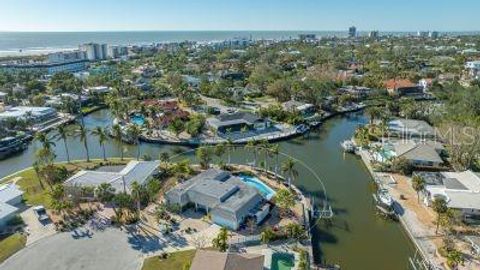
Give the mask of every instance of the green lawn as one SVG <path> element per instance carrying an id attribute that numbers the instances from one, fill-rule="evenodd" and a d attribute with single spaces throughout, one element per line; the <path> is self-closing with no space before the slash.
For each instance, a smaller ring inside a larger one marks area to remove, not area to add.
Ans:
<path id="1" fill-rule="evenodd" d="M 4 261 L 9 257 L 18 251 L 25 247 L 26 242 L 26 238 L 24 235 L 18 234 L 14 234 L 2 240 L 0 240 L 0 264 Z"/>
<path id="2" fill-rule="evenodd" d="M 170 253 L 167 259 L 161 259 L 157 256 L 150 257 L 144 260 L 142 270 L 166 270 L 177 269 L 181 270 L 187 263 L 191 263 L 195 254 L 196 250 L 188 250 L 186 251 L 181 251 L 173 253 Z"/>

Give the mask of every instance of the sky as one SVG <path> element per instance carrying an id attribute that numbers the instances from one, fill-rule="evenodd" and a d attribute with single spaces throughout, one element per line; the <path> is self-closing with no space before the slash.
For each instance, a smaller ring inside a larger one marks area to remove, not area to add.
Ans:
<path id="1" fill-rule="evenodd" d="M 57 0 L 0 0 L 0 31 L 111 31 L 156 30 L 172 31 L 179 30 L 298 30 L 313 31 L 344 30 L 354 24 L 359 30 L 404 31 L 431 30 L 446 31 L 480 31 L 480 21 L 479 16 L 480 0 L 234 0 Z"/>

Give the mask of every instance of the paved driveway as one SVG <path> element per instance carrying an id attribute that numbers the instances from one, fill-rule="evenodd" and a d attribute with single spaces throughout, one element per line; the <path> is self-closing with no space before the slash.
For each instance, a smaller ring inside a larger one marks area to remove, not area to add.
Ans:
<path id="1" fill-rule="evenodd" d="M 56 233 L 54 224 L 49 221 L 45 224 L 42 224 L 38 219 L 34 212 L 32 206 L 21 213 L 20 215 L 24 221 L 28 229 L 26 229 L 29 234 L 27 240 L 27 246 L 28 246 L 41 239 L 52 235 Z"/>
<path id="2" fill-rule="evenodd" d="M 118 229 L 109 228 L 103 231 L 94 232 L 84 229 L 80 229 L 76 235 L 72 233 L 60 233 L 40 240 L 27 247 L 16 254 L 0 265 L 0 270 L 17 270 L 21 269 L 28 270 L 88 270 L 92 269 L 113 270 L 134 270 L 139 269 L 144 256 L 153 251 L 163 248 L 163 246 L 154 244 L 159 239 L 149 239 L 139 238 Z M 151 242 L 144 246 L 144 241 Z M 144 247 L 150 245 L 150 249 Z"/>

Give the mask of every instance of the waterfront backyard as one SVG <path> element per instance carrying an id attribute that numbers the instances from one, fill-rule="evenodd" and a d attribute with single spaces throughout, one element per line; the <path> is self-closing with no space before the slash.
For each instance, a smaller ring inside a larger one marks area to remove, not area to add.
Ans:
<path id="1" fill-rule="evenodd" d="M 318 132 L 313 132 L 307 137 L 280 143 L 281 150 L 302 161 L 320 175 L 328 190 L 328 195 L 335 214 L 333 220 L 329 223 L 321 221 L 313 228 L 313 239 L 314 253 L 316 260 L 339 264 L 346 269 L 385 269 L 385 264 L 391 269 L 405 269 L 408 262 L 408 256 L 413 254 L 410 243 L 399 224 L 384 220 L 375 216 L 375 212 L 371 197 L 370 185 L 372 180 L 360 160 L 353 156 L 344 156 L 339 144 L 343 140 L 350 138 L 358 124 L 364 123 L 368 120 L 361 113 L 335 118 L 326 122 Z M 323 196 L 321 186 L 314 177 L 299 165 L 299 175 L 293 183 L 308 195 L 315 197 L 315 202 L 321 204 Z M 32 165 L 34 151 L 39 148 L 36 142 L 30 148 L 21 155 L 11 158 L 0 163 L 0 171 L 3 176 Z M 143 143 L 139 146 L 142 154 L 146 154 L 156 158 L 162 152 L 181 151 L 176 147 Z M 99 125 L 110 125 L 110 120 L 106 111 L 98 111 L 86 117 L 85 121 L 88 127 L 92 128 Z M 253 155 L 238 148 L 232 155 L 232 162 L 237 163 L 253 160 Z M 83 146 L 75 138 L 67 142 L 71 148 L 80 149 L 71 153 L 73 159 L 84 159 Z M 119 156 L 117 142 L 109 141 L 105 147 L 109 156 Z M 64 151 L 62 143 L 57 143 L 57 160 L 65 160 Z M 126 146 L 125 156 L 136 156 L 136 146 Z M 92 157 L 102 158 L 101 148 L 94 148 L 90 150 Z M 88 140 L 93 146 L 97 143 L 94 137 Z M 193 158 L 193 154 L 188 156 Z"/>

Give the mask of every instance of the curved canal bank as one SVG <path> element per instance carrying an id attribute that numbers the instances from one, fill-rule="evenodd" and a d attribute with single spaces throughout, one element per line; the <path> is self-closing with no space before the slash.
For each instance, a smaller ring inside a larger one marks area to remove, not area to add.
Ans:
<path id="1" fill-rule="evenodd" d="M 353 113 L 342 117 L 335 117 L 325 122 L 318 132 L 313 132 L 307 137 L 301 137 L 280 143 L 281 151 L 289 154 L 302 161 L 320 175 L 328 190 L 329 200 L 335 213 L 331 224 L 320 221 L 313 231 L 314 254 L 317 261 L 326 261 L 330 263 L 338 263 L 345 269 L 390 269 L 394 270 L 407 269 L 408 261 L 408 256 L 412 255 L 412 245 L 399 224 L 384 220 L 375 216 L 375 208 L 372 201 L 370 185 L 372 181 L 367 170 L 359 158 L 352 155 L 344 155 L 339 145 L 341 141 L 351 137 L 356 127 L 360 124 L 368 122 L 362 113 Z M 40 147 L 36 142 L 21 154 L 0 162 L 0 178 L 30 166 L 35 158 L 34 153 Z M 310 173 L 298 164 L 299 177 L 293 183 L 307 194 L 315 197 L 316 202 L 321 202 L 323 192 L 320 185 Z M 100 110 L 85 117 L 85 123 L 90 128 L 97 126 L 107 126 L 111 123 L 109 111 L 105 110 Z M 143 143 L 139 146 L 142 154 L 157 158 L 161 152 L 174 150 L 180 147 L 173 146 Z M 85 151 L 82 144 L 76 139 L 70 139 L 68 145 L 72 160 L 85 158 Z M 252 161 L 254 156 L 241 148 L 232 153 L 232 162 L 241 161 Z M 90 149 L 91 156 L 95 158 L 102 158 L 102 151 L 95 137 L 89 136 Z M 109 141 L 106 145 L 108 156 L 120 156 L 120 151 L 117 142 Z M 65 154 L 63 142 L 59 140 L 56 145 L 57 160 L 65 160 Z M 136 146 L 126 145 L 125 156 L 136 156 Z M 269 166 L 274 165 L 271 159 Z M 258 159 L 263 160 L 262 154 Z"/>

